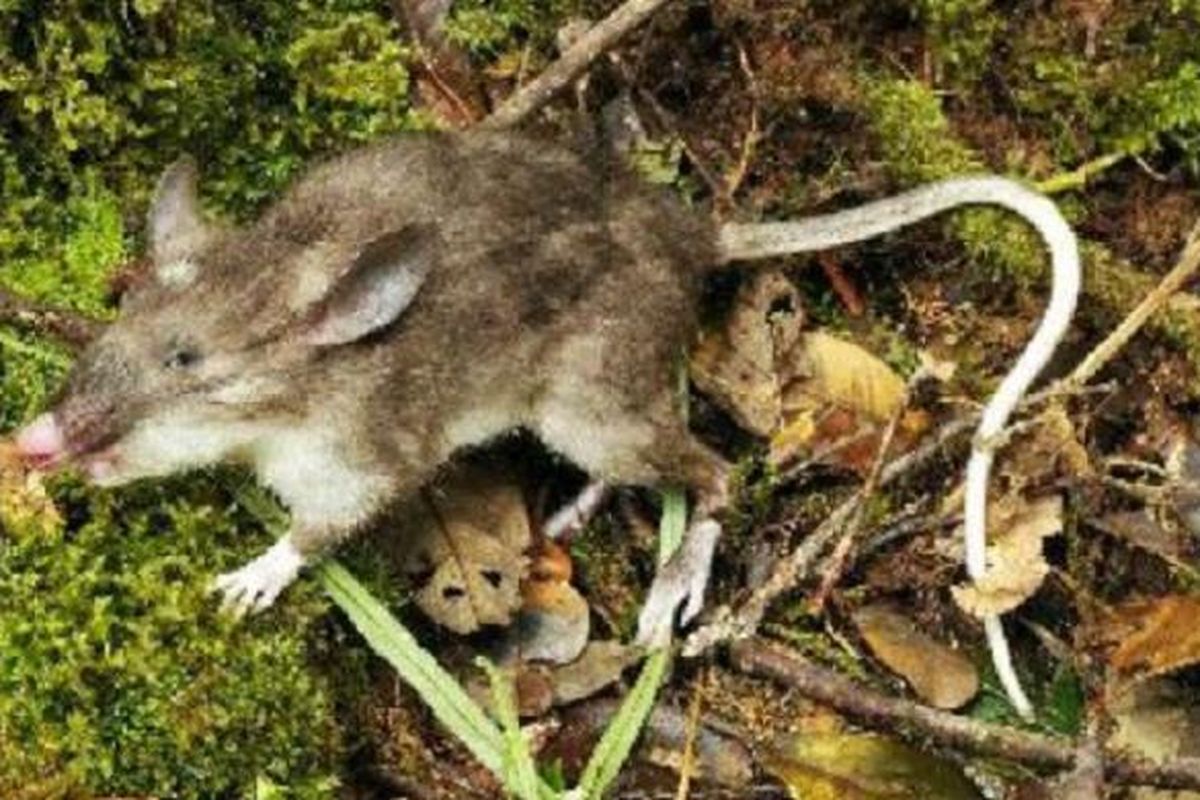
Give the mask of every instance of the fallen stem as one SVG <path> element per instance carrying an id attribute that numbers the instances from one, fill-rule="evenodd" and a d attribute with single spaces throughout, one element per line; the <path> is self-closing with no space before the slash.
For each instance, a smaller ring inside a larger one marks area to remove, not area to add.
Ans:
<path id="1" fill-rule="evenodd" d="M 1162 308 L 1200 269 L 1200 224 L 1196 225 L 1190 234 L 1177 263 L 1163 278 L 1105 339 L 1084 358 L 1066 380 L 1070 385 L 1079 386 L 1088 382 L 1122 349 L 1156 312 Z"/>
<path id="2" fill-rule="evenodd" d="M 510 127 L 524 121 L 575 80 L 600 56 L 617 44 L 619 40 L 642 24 L 669 0 L 629 0 L 586 32 L 555 61 L 535 79 L 508 98 L 502 106 L 479 124 L 483 127 L 493 129 Z"/>
<path id="3" fill-rule="evenodd" d="M 813 664 L 782 645 L 762 639 L 749 639 L 732 646 L 733 663 L 736 669 L 749 675 L 768 678 L 828 706 L 868 727 L 899 733 L 922 743 L 931 741 L 973 754 L 1000 758 L 1039 768 L 1067 769 L 1075 765 L 1081 749 L 1078 742 L 992 725 L 902 699 L 887 696 L 827 668 Z M 1105 777 L 1110 781 L 1126 785 L 1144 785 L 1167 789 L 1200 789 L 1200 758 L 1180 758 L 1164 764 L 1155 764 L 1111 750 L 1102 753 Z"/>

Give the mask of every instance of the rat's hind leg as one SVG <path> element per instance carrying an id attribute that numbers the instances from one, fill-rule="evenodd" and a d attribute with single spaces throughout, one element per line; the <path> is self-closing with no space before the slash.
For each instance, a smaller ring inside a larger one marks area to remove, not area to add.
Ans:
<path id="1" fill-rule="evenodd" d="M 715 517 L 727 506 L 727 464 L 692 436 L 668 386 L 649 403 L 634 405 L 614 396 L 613 385 L 585 386 L 574 384 L 549 393 L 538 409 L 535 426 L 543 441 L 607 484 L 632 484 L 650 486 L 679 486 L 691 489 L 695 500 L 691 523 L 679 551 L 659 571 L 639 617 L 638 642 L 649 645 L 664 645 L 669 638 L 678 609 L 683 606 L 682 622 L 686 624 L 700 611 L 720 526 Z"/>

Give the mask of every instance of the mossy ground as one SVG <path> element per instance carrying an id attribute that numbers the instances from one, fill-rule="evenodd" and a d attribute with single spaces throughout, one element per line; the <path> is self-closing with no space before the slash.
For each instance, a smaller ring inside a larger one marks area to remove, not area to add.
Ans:
<path id="1" fill-rule="evenodd" d="M 706 198 L 697 158 L 716 176 L 735 174 L 754 107 L 760 134 L 733 199 L 745 216 L 792 216 L 964 170 L 992 169 L 1042 181 L 1111 155 L 1120 158 L 1083 191 L 1063 194 L 1063 202 L 1089 241 L 1089 295 L 1079 335 L 1104 329 L 1152 285 L 1186 232 L 1200 160 L 1200 4 L 1176 0 L 1135 3 L 936 0 L 757 4 L 720 0 L 675 4 L 623 51 L 627 75 L 657 101 L 661 140 L 689 145 L 681 172 L 673 161 L 671 179 L 702 203 Z M 330 632 L 311 586 L 290 594 L 270 622 L 232 626 L 217 616 L 202 590 L 212 575 L 245 557 L 268 538 L 217 478 L 205 474 L 113 494 L 62 482 L 53 491 L 67 518 L 62 526 L 39 532 L 8 531 L 0 557 L 0 794 L 32 798 L 75 795 L 249 796 L 257 785 L 297 796 L 330 796 L 347 776 L 345 710 L 363 679 L 362 654 Z M 0 285 L 31 297 L 101 317 L 113 315 L 108 278 L 140 248 L 141 218 L 158 172 L 179 153 L 194 153 L 204 168 L 203 192 L 211 210 L 237 220 L 254 213 L 310 159 L 401 129 L 437 123 L 409 101 L 410 76 L 420 60 L 388 3 L 369 0 L 251 0 L 235 3 L 0 0 Z M 826 322 L 866 330 L 875 341 L 907 340 L 915 329 L 937 348 L 939 327 L 912 314 L 896 286 L 915 292 L 956 284 L 955 299 L 974 302 L 979 316 L 955 320 L 956 338 L 1000 343 L 984 362 L 965 359 L 959 386 L 975 396 L 1033 320 L 1045 275 L 1041 256 L 1028 232 L 995 213 L 975 211 L 917 234 L 921 249 L 888 242 L 862 250 L 874 273 L 854 275 L 875 306 L 866 320 L 847 320 L 819 280 L 803 281 Z M 505 81 L 552 58 L 555 31 L 571 12 L 599 13 L 602 5 L 551 0 L 460 0 L 451 10 L 448 36 Z M 9 430 L 44 407 L 71 361 L 67 350 L 15 330 L 0 328 L 0 426 Z M 1158 322 L 1155 332 L 1200 365 L 1200 324 L 1179 312 Z M 619 80 L 602 67 L 593 88 L 597 100 Z"/>

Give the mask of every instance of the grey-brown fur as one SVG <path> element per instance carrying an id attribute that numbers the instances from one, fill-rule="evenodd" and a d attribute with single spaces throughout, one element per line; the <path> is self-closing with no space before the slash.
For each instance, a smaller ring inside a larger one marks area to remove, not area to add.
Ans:
<path id="1" fill-rule="evenodd" d="M 166 407 L 185 401 L 213 425 L 249 429 L 223 455 L 258 461 L 259 439 L 317 424 L 334 426 L 338 460 L 374 482 L 356 514 L 321 520 L 288 485 L 275 485 L 296 516 L 293 540 L 302 553 L 314 553 L 355 526 L 393 496 L 417 489 L 455 450 L 517 426 L 527 426 L 590 473 L 613 483 L 683 483 L 717 499 L 723 486 L 721 462 L 691 438 L 679 412 L 675 375 L 693 329 L 699 277 L 718 260 L 714 228 L 670 197 L 640 184 L 621 169 L 553 145 L 505 133 L 407 135 L 315 166 L 252 226 L 224 230 L 192 225 L 185 166 L 166 176 L 151 223 L 156 266 L 186 260 L 195 270 L 190 280 L 150 282 L 130 297 L 123 317 L 80 361 L 57 416 L 80 454 L 116 441 L 113 481 L 174 470 L 186 463 L 122 465 L 122 438 Z M 394 322 L 354 342 L 316 347 L 304 341 L 350 266 L 372 242 L 398 230 L 432 254 L 433 264 L 412 302 Z M 252 378 L 256 387 L 234 403 L 210 401 L 215 389 Z M 163 366 L 181 348 L 201 357 L 197 364 Z M 311 480 L 325 479 L 315 463 Z M 271 484 L 270 467 L 259 472 Z"/>

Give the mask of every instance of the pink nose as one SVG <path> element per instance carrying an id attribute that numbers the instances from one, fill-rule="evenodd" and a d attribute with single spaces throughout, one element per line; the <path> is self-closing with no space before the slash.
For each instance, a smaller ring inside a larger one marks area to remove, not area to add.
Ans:
<path id="1" fill-rule="evenodd" d="M 63 455 L 65 448 L 65 440 L 62 430 L 51 413 L 44 413 L 17 433 L 16 444 L 21 455 L 28 459 L 36 461 L 52 461 Z"/>

